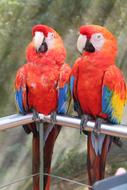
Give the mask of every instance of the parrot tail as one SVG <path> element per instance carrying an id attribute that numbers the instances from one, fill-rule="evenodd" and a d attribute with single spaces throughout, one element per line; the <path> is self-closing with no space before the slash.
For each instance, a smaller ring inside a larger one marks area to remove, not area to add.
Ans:
<path id="1" fill-rule="evenodd" d="M 100 134 L 97 138 L 93 132 L 89 132 L 88 135 L 87 152 L 88 150 L 87 157 L 87 166 L 88 172 L 89 184 L 92 185 L 97 181 L 102 179 L 104 178 L 105 170 L 106 161 L 107 155 L 111 145 L 111 137 L 107 135 Z"/>
<path id="2" fill-rule="evenodd" d="M 50 173 L 51 169 L 51 163 L 53 151 L 54 145 L 57 137 L 61 129 L 61 126 L 57 125 L 53 126 L 53 129 L 52 126 L 53 125 L 45 123 L 44 126 L 45 124 L 44 129 L 44 137 L 45 135 L 47 136 L 43 138 L 45 139 L 44 146 L 44 173 Z M 48 176 L 44 176 L 44 190 L 49 190 L 50 188 L 50 177 Z M 49 134 L 48 132 L 49 130 Z M 47 135 L 48 133 L 48 137 Z"/>
<path id="3" fill-rule="evenodd" d="M 39 173 L 40 169 L 40 150 L 39 133 L 37 137 L 37 134 L 36 137 L 33 133 L 32 148 L 32 173 L 34 174 Z M 41 189 L 39 187 L 39 175 L 35 176 L 33 178 L 33 190 L 37 190 Z"/>
<path id="4" fill-rule="evenodd" d="M 34 174 L 39 173 L 40 169 L 40 145 L 39 138 L 39 134 L 36 128 L 36 124 L 34 123 L 31 124 L 23 125 L 23 128 L 26 133 L 29 134 L 32 132 L 33 133 L 32 146 L 32 174 Z M 39 175 L 35 176 L 33 178 L 33 190 L 39 190 Z"/>
<path id="5" fill-rule="evenodd" d="M 61 129 L 61 126 L 57 125 L 53 126 L 52 124 L 44 123 L 44 173 L 50 173 L 51 169 L 51 163 L 53 151 L 54 145 L 57 137 Z M 32 150 L 32 169 L 32 173 L 35 174 L 40 172 L 40 153 L 39 134 L 37 130 L 36 129 L 36 125 L 34 124 L 30 124 L 23 126 L 23 127 L 26 133 L 28 134 L 31 132 L 33 133 Z M 39 175 L 33 177 L 33 190 L 39 190 Z M 50 177 L 48 176 L 44 176 L 44 190 L 49 190 L 50 188 Z"/>
<path id="6" fill-rule="evenodd" d="M 45 190 L 50 190 L 50 176 L 48 176 L 46 185 Z M 47 172 L 50 173 L 52 171 L 50 170 Z"/>

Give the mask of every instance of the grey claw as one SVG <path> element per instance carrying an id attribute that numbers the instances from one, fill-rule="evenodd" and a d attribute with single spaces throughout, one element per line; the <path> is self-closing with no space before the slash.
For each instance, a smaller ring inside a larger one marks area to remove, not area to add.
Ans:
<path id="1" fill-rule="evenodd" d="M 51 118 L 51 124 L 54 126 L 56 122 L 56 118 L 57 114 L 56 112 L 52 112 L 51 115 L 50 120 Z"/>
<path id="2" fill-rule="evenodd" d="M 101 131 L 101 125 L 104 123 L 106 123 L 106 120 L 102 118 L 97 118 L 95 122 L 95 126 L 93 132 L 94 132 L 96 137 L 98 137 L 100 135 Z"/>
<path id="3" fill-rule="evenodd" d="M 32 109 L 33 115 L 32 119 L 34 120 L 37 130 L 38 132 L 39 130 L 40 122 L 41 120 L 38 113 L 35 109 Z"/>
<path id="4" fill-rule="evenodd" d="M 34 109 L 32 109 L 33 115 L 32 119 L 36 122 L 41 120 L 40 119 L 38 112 Z"/>
<path id="5" fill-rule="evenodd" d="M 80 129 L 80 135 L 83 131 L 84 134 L 84 129 L 86 125 L 87 127 L 87 122 L 92 119 L 90 115 L 88 115 L 84 114 L 84 116 L 83 114 L 81 118 Z"/>

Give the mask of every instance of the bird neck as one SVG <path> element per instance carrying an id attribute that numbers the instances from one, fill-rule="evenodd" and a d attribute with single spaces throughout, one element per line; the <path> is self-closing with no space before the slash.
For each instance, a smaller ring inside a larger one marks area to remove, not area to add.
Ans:
<path id="1" fill-rule="evenodd" d="M 82 57 L 82 59 L 86 60 L 84 61 L 94 66 L 99 67 L 97 66 L 101 67 L 99 66 L 103 67 L 107 67 L 111 65 L 115 64 L 115 62 L 116 56 L 112 54 L 100 53 L 96 52 L 92 54 L 93 53 L 89 53 L 85 52 L 85 53 Z"/>

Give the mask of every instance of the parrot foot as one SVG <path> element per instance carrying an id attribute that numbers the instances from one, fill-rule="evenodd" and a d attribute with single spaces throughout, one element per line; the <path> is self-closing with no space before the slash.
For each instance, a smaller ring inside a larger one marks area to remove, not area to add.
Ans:
<path id="1" fill-rule="evenodd" d="M 32 121 L 33 119 L 34 123 L 32 123 L 24 125 L 23 126 L 24 131 L 28 134 L 30 134 L 32 132 L 35 137 L 37 137 L 39 135 L 39 131 L 40 121 L 39 114 L 35 111 L 37 110 L 32 109 L 31 111 L 33 114 Z"/>
<path id="2" fill-rule="evenodd" d="M 83 131 L 84 134 L 88 134 L 87 133 L 84 129 L 86 128 L 84 127 L 88 125 L 87 124 L 88 121 L 94 119 L 89 115 L 84 114 L 83 116 L 82 114 L 80 125 L 80 133 L 81 135 Z"/>
<path id="3" fill-rule="evenodd" d="M 41 120 L 40 119 L 38 112 L 34 109 L 32 109 L 33 115 L 32 119 L 36 122 Z"/>
<path id="4" fill-rule="evenodd" d="M 107 121 L 105 119 L 101 118 L 97 118 L 95 122 L 95 126 L 93 131 L 96 137 L 98 137 L 101 131 L 101 124 L 107 123 Z"/>
<path id="5" fill-rule="evenodd" d="M 38 113 L 35 109 L 32 109 L 33 115 L 32 119 L 33 119 L 36 125 L 37 131 L 39 131 L 40 122 L 41 120 Z"/>
<path id="6" fill-rule="evenodd" d="M 56 118 L 57 114 L 56 112 L 52 112 L 51 115 L 50 120 L 51 118 L 51 124 L 54 126 L 56 122 Z"/>

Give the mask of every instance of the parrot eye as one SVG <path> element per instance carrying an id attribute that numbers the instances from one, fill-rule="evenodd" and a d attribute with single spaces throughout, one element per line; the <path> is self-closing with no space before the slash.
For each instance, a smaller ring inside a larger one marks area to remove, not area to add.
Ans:
<path id="1" fill-rule="evenodd" d="M 46 44 L 47 42 L 48 49 L 52 49 L 54 45 L 54 41 L 55 37 L 54 33 L 49 32 L 46 38 L 45 39 Z"/>
<path id="2" fill-rule="evenodd" d="M 94 36 L 99 40 L 103 37 L 101 34 L 97 34 L 97 35 Z"/>
<path id="3" fill-rule="evenodd" d="M 82 53 L 84 48 L 86 44 L 87 38 L 85 35 L 80 34 L 77 41 L 77 48 L 80 53 Z"/>
<path id="4" fill-rule="evenodd" d="M 51 40 L 51 39 L 55 39 L 53 38 L 55 37 L 53 33 L 49 32 L 48 35 L 48 37 L 47 38 Z"/>
<path id="5" fill-rule="evenodd" d="M 96 51 L 98 51 L 103 47 L 105 40 L 104 36 L 100 33 L 96 33 L 92 35 L 90 41 L 94 47 Z"/>

